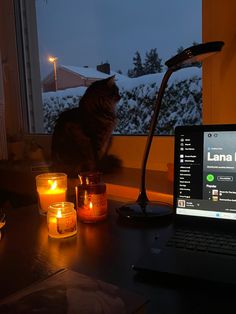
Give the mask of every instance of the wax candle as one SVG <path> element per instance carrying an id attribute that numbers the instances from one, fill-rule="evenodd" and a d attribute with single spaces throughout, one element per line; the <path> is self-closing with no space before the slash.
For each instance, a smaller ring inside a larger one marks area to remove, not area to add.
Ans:
<path id="1" fill-rule="evenodd" d="M 50 205 L 47 213 L 47 217 L 48 233 L 50 237 L 55 238 L 63 238 L 72 236 L 76 234 L 77 232 L 77 215 L 72 202 L 58 202 Z"/>
<path id="2" fill-rule="evenodd" d="M 80 185 L 75 189 L 76 193 L 76 206 L 78 217 L 82 222 L 87 222 L 89 223 L 101 221 L 107 217 L 107 206 L 106 185 L 102 181 L 101 177 L 101 173 L 84 173 L 79 175 Z"/>
<path id="3" fill-rule="evenodd" d="M 39 210 L 41 214 L 46 214 L 50 205 L 53 203 L 58 202 L 66 201 L 67 183 L 67 175 L 63 173 L 44 173 L 46 174 L 41 174 L 37 176 L 36 177 L 36 184 L 38 195 Z"/>

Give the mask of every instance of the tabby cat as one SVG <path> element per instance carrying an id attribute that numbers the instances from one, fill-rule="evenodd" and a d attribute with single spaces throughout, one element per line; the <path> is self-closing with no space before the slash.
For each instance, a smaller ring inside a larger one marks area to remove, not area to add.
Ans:
<path id="1" fill-rule="evenodd" d="M 62 112 L 56 121 L 52 138 L 52 167 L 53 171 L 58 171 L 67 173 L 68 177 L 77 177 L 79 172 L 86 171 L 100 171 L 104 173 L 109 173 L 118 170 L 121 166 L 121 160 L 113 155 L 108 155 L 108 151 L 111 143 L 112 133 L 116 125 L 116 105 L 120 99 L 119 90 L 115 82 L 115 75 L 108 78 L 97 81 L 91 84 L 87 89 L 81 99 L 78 107 Z"/>

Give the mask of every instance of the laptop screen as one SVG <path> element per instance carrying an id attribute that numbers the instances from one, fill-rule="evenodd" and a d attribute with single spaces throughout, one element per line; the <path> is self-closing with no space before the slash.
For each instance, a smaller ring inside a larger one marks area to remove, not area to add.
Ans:
<path id="1" fill-rule="evenodd" d="M 236 220 L 236 125 L 208 125 L 203 126 L 185 126 L 177 127 L 175 131 L 175 186 L 174 197 L 176 212 L 177 215 L 205 217 L 220 219 Z"/>

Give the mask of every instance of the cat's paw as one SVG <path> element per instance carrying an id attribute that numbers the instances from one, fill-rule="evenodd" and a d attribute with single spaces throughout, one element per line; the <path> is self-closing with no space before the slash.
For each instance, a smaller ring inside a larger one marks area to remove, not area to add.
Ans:
<path id="1" fill-rule="evenodd" d="M 99 170 L 104 173 L 114 173 L 119 171 L 122 167 L 122 160 L 117 157 L 118 156 L 112 155 L 107 155 L 103 157 L 99 164 Z"/>

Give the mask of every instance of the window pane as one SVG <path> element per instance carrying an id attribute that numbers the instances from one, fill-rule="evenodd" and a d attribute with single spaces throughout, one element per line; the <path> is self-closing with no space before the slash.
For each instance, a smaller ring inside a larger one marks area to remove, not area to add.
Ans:
<path id="1" fill-rule="evenodd" d="M 55 119 L 61 111 L 77 106 L 81 97 L 89 84 L 95 80 L 104 78 L 114 74 L 122 97 L 117 107 L 118 123 L 113 134 L 148 134 L 155 99 L 159 89 L 161 81 L 166 69 L 165 61 L 192 44 L 201 42 L 201 1 L 178 0 L 180 1 L 164 0 L 159 1 L 153 0 L 122 0 L 118 1 L 104 0 L 36 0 L 36 9 L 43 105 L 44 125 L 44 133 L 51 133 Z M 161 134 L 172 134 L 174 126 L 182 124 L 201 124 L 202 95 L 201 86 L 201 67 L 192 67 L 183 69 L 173 74 L 168 84 L 162 104 L 157 131 Z M 50 56 L 54 58 L 49 61 Z"/>

